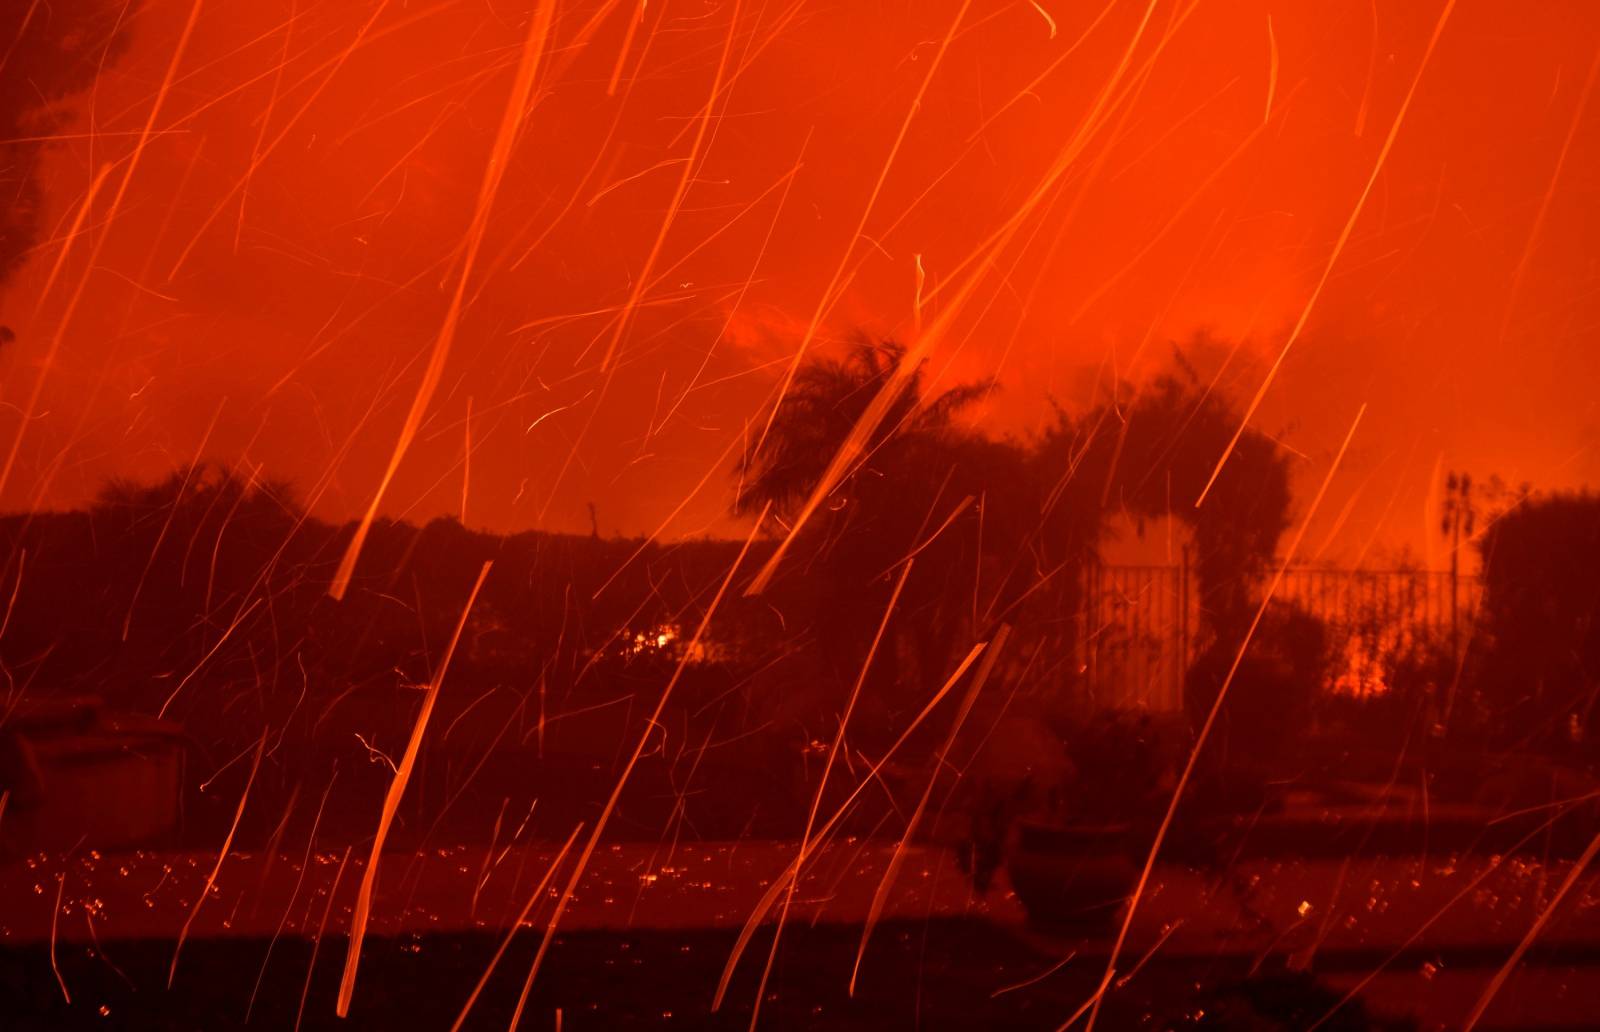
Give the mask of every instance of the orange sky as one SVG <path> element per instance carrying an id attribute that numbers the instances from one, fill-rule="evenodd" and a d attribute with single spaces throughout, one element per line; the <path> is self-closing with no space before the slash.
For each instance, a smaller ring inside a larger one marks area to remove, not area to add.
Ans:
<path id="1" fill-rule="evenodd" d="M 419 520 L 463 508 L 472 526 L 587 530 L 592 499 L 604 531 L 650 532 L 711 472 L 667 533 L 727 532 L 727 452 L 762 410 L 830 281 L 843 265 L 846 287 L 823 319 L 822 346 L 854 330 L 912 335 L 920 259 L 926 320 L 938 315 L 977 247 L 1020 209 L 1113 83 L 1087 144 L 987 269 L 934 359 L 953 378 L 997 374 L 1004 388 L 984 416 L 996 430 L 1021 430 L 1044 416 L 1047 393 L 1078 406 L 1112 373 L 1140 377 L 1170 362 L 1171 344 L 1208 331 L 1219 343 L 1185 352 L 1207 374 L 1243 339 L 1223 378 L 1243 398 L 1256 391 L 1324 273 L 1414 82 L 1417 90 L 1363 208 L 1255 422 L 1296 450 L 1308 498 L 1361 404 L 1370 408 L 1325 505 L 1327 529 L 1347 510 L 1329 554 L 1357 555 L 1366 544 L 1430 546 L 1426 494 L 1434 469 L 1460 467 L 1552 487 L 1600 482 L 1596 238 L 1600 106 L 1581 107 L 1600 47 L 1600 4 L 1462 3 L 1418 76 L 1443 3 L 973 2 L 957 24 L 958 1 L 557 3 L 551 37 L 468 283 L 461 325 L 423 424 L 381 508 Z M 77 505 L 109 475 L 154 476 L 202 454 L 293 479 L 328 518 L 357 516 L 373 495 L 444 319 L 535 0 L 206 0 L 164 92 L 161 88 L 196 0 L 76 1 L 104 9 L 95 32 L 60 41 L 42 4 L 24 32 L 0 23 L 0 45 L 101 47 L 121 12 L 130 43 L 46 130 L 40 238 L 0 293 L 0 318 L 18 337 L 0 352 L 0 448 L 18 453 L 0 499 L 7 509 Z M 601 362 L 640 276 L 646 280 L 608 370 Z M 886 173 L 886 162 L 923 83 L 927 90 Z M 83 202 L 100 167 L 110 169 L 89 208 Z"/>

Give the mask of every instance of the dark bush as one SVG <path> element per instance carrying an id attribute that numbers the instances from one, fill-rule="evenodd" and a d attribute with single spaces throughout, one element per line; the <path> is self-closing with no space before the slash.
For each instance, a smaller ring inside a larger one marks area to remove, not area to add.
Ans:
<path id="1" fill-rule="evenodd" d="M 1185 684 L 1185 705 L 1191 724 L 1199 732 L 1226 682 L 1229 686 L 1205 750 L 1209 761 L 1257 775 L 1281 774 L 1292 766 L 1310 724 L 1312 707 L 1326 679 L 1328 660 L 1327 637 L 1323 623 L 1300 608 L 1273 601 L 1257 627 L 1229 683 L 1228 676 L 1235 663 L 1244 632 L 1219 634 L 1189 669 Z"/>
<path id="2" fill-rule="evenodd" d="M 1482 537 L 1484 597 L 1482 627 L 1487 645 L 1480 688 L 1488 724 L 1500 728 L 1509 745 L 1541 745 L 1575 749 L 1600 731 L 1594 699 L 1600 687 L 1600 554 L 1600 496 L 1585 493 L 1547 496 L 1519 505 L 1493 522 Z"/>

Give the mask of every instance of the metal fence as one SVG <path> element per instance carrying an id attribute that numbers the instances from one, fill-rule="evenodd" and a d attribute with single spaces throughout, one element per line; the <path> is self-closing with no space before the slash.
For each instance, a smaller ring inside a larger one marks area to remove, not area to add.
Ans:
<path id="1" fill-rule="evenodd" d="M 1175 565 L 1090 565 L 1083 574 L 1082 609 L 1077 622 L 1079 664 L 1083 682 L 1095 703 L 1116 708 L 1174 711 L 1182 707 L 1184 675 L 1197 652 L 1203 622 L 1192 568 L 1187 562 Z M 1395 657 L 1427 647 L 1447 648 L 1455 655 L 1459 636 L 1478 600 L 1478 582 L 1440 571 L 1296 567 L 1286 571 L 1273 597 L 1292 604 L 1320 620 L 1327 630 L 1332 657 L 1328 690 L 1357 696 L 1381 692 L 1384 669 Z"/>
<path id="2" fill-rule="evenodd" d="M 1197 619 L 1191 573 L 1187 566 L 1115 566 L 1094 564 L 1085 569 L 1079 651 L 1083 680 L 1092 700 L 1098 705 L 1163 712 L 1181 709 L 1184 673 L 1193 657 L 1193 628 Z"/>

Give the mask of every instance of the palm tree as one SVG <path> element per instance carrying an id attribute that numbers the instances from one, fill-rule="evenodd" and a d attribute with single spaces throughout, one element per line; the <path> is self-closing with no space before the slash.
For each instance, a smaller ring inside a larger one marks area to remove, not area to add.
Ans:
<path id="1" fill-rule="evenodd" d="M 803 580 L 814 594 L 819 658 L 844 680 L 858 670 L 905 557 L 918 552 L 878 661 L 874 704 L 892 710 L 937 686 L 958 648 L 964 650 L 967 631 L 976 633 L 975 578 L 989 589 L 995 549 L 1016 538 L 1006 531 L 1016 487 L 1023 483 L 1021 451 L 1008 442 L 994 441 L 960 424 L 959 416 L 994 389 L 991 382 L 963 384 L 929 396 L 923 368 L 911 371 L 904 389 L 850 471 L 838 483 L 803 532 Z M 828 466 L 869 405 L 906 361 L 906 349 L 898 343 L 856 340 L 841 357 L 815 357 L 798 371 L 760 447 L 738 464 L 734 512 L 747 513 L 769 505 L 780 534 L 813 493 Z"/>
<path id="2" fill-rule="evenodd" d="M 861 338 L 853 342 L 842 357 L 816 357 L 798 370 L 758 450 L 740 460 L 734 512 L 745 515 L 770 503 L 773 515 L 786 523 L 810 496 L 829 464 L 876 395 L 905 360 L 906 347 L 894 341 L 877 342 Z M 993 381 L 959 385 L 926 399 L 924 369 L 920 364 L 865 450 L 863 462 L 837 486 L 829 505 L 836 510 L 855 498 L 863 473 L 893 465 L 896 453 L 932 445 L 947 444 L 972 435 L 957 428 L 956 417 L 994 389 Z"/>

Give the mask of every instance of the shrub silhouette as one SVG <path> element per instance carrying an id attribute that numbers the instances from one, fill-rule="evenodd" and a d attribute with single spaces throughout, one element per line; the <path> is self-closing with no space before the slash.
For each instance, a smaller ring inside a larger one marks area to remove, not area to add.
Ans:
<path id="1" fill-rule="evenodd" d="M 1576 492 L 1533 499 L 1501 515 L 1487 528 L 1480 541 L 1484 590 L 1482 625 L 1488 644 L 1481 685 L 1489 725 L 1501 727 L 1510 744 L 1592 741 L 1599 728 L 1595 703 L 1600 687 L 1600 546 L 1600 496 Z"/>

